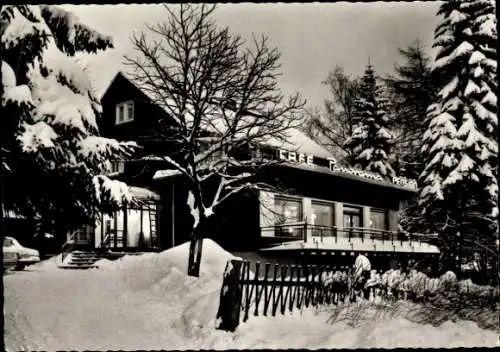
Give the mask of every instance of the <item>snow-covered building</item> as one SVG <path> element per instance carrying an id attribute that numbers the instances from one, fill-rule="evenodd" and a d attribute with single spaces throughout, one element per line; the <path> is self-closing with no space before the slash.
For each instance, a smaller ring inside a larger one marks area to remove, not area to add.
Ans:
<path id="1" fill-rule="evenodd" d="M 416 182 L 402 178 L 383 179 L 377 175 L 337 166 L 334 156 L 297 129 L 290 129 L 286 144 L 269 143 L 265 150 L 271 157 L 281 161 L 257 175 L 259 181 L 274 186 L 272 191 L 242 191 L 221 205 L 210 219 L 210 236 L 227 250 L 239 252 L 265 251 L 290 256 L 301 254 L 325 253 L 349 258 L 357 252 L 389 257 L 403 253 L 411 255 L 435 255 L 439 253 L 437 247 L 421 236 L 398 232 L 399 213 L 405 203 L 416 195 Z M 133 158 L 116 164 L 114 168 L 115 176 L 133 186 L 140 198 L 150 200 L 142 207 L 124 210 L 111 217 L 103 216 L 95 231 L 91 229 L 94 247 L 129 250 L 157 250 L 172 247 L 188 240 L 191 232 L 193 221 L 187 201 L 188 192 L 186 181 L 180 173 L 173 170 L 161 156 L 175 154 L 175 146 L 158 132 L 160 119 L 169 121 L 168 114 L 121 73 L 117 73 L 102 98 L 103 114 L 100 129 L 102 135 L 120 140 L 134 140 L 142 147 Z"/>

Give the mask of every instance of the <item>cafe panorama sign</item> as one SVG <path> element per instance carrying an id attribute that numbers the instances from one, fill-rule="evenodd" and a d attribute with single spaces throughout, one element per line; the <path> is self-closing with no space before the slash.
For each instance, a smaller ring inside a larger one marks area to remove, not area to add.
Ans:
<path id="1" fill-rule="evenodd" d="M 295 163 L 317 166 L 319 166 L 314 163 L 314 157 L 315 156 L 306 154 L 298 153 L 291 151 L 283 150 L 279 150 L 279 156 L 280 160 L 282 160 Z M 333 159 L 329 159 L 329 167 L 332 171 L 336 163 L 336 161 L 332 158 Z"/>
<path id="2" fill-rule="evenodd" d="M 387 181 L 380 175 L 372 172 L 351 168 L 338 166 L 334 158 L 328 160 L 329 163 L 328 167 L 331 171 L 358 176 L 364 178 L 382 182 Z M 313 166 L 323 167 L 314 163 L 314 156 L 312 155 L 302 154 L 285 150 L 279 150 L 279 159 L 285 161 L 294 163 L 305 164 Z M 417 184 L 415 180 L 409 179 L 403 177 L 393 176 L 390 181 L 394 184 L 406 188 L 417 190 Z"/>

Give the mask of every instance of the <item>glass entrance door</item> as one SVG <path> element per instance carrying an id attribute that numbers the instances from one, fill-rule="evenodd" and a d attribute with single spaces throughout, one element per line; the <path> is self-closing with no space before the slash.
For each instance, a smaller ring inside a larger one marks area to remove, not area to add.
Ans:
<path id="1" fill-rule="evenodd" d="M 143 250 L 155 249 L 159 248 L 159 236 L 157 228 L 157 203 L 152 203 L 136 207 L 132 207 L 125 210 L 115 212 L 110 216 L 104 213 L 103 218 L 101 241 L 100 248 L 126 249 L 132 249 L 131 248 Z"/>
<path id="2" fill-rule="evenodd" d="M 106 248 L 123 248 L 125 243 L 124 242 L 124 220 L 123 211 L 117 211 L 111 216 L 104 214 L 103 217 L 104 232 L 102 238 L 101 247 Z"/>
<path id="3" fill-rule="evenodd" d="M 344 234 L 350 238 L 354 237 L 360 233 L 360 229 L 362 225 L 361 208 L 344 206 L 344 210 L 343 219 Z"/>

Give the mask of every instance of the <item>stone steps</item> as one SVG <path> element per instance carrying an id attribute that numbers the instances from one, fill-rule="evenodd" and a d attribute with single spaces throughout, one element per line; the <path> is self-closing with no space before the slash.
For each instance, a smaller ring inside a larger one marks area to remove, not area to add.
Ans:
<path id="1" fill-rule="evenodd" d="M 101 259 L 115 260 L 124 256 L 125 255 L 139 255 L 147 252 L 106 252 L 99 254 L 95 252 L 74 251 L 68 254 L 64 260 L 65 261 L 57 266 L 62 269 L 82 269 L 99 268 L 95 263 Z"/>
<path id="2" fill-rule="evenodd" d="M 59 265 L 59 268 L 66 269 L 86 269 L 95 268 L 99 267 L 95 263 L 100 259 L 99 254 L 91 252 L 87 252 L 75 251 L 76 252 L 69 253 L 67 257 L 65 258 L 64 262 Z"/>

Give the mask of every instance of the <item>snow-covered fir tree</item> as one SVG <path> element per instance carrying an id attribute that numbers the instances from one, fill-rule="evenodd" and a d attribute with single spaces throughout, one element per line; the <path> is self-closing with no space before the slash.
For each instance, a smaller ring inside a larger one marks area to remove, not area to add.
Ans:
<path id="1" fill-rule="evenodd" d="M 2 206 L 15 211 L 32 219 L 39 219 L 44 230 L 56 232 L 63 236 L 65 232 L 91 220 L 99 209 L 111 209 L 131 200 L 126 184 L 103 177 L 109 167 L 110 160 L 126 157 L 135 147 L 135 143 L 121 142 L 99 136 L 97 122 L 101 112 L 101 107 L 98 99 L 93 92 L 88 76 L 74 58 L 76 53 L 92 53 L 112 47 L 112 38 L 100 34 L 79 21 L 73 14 L 54 6 L 5 5 L 1 7 L 1 90 L 2 102 L 1 125 L 2 163 L 1 168 L 4 194 Z"/>
<path id="2" fill-rule="evenodd" d="M 460 247 L 472 228 L 489 228 L 489 232 L 482 235 L 492 239 L 497 231 L 496 220 L 498 213 L 498 185 L 497 181 L 498 149 L 497 138 L 498 132 L 496 71 L 497 67 L 496 45 L 497 41 L 495 2 L 491 0 L 444 1 L 437 12 L 442 18 L 435 31 L 434 45 L 437 49 L 433 70 L 443 83 L 436 102 L 428 108 L 428 128 L 424 135 L 424 144 L 425 168 L 420 177 L 420 186 L 419 203 L 424 216 L 423 221 L 428 230 L 440 233 L 448 246 L 451 260 L 457 265 L 456 259 L 460 252 Z M 479 238 L 469 238 L 470 242 Z"/>
<path id="3" fill-rule="evenodd" d="M 377 83 L 372 65 L 368 64 L 360 84 L 357 99 L 355 100 L 353 116 L 355 127 L 351 136 L 346 140 L 345 145 L 351 152 L 352 157 L 354 160 L 354 167 L 379 174 L 385 178 L 390 178 L 394 175 L 394 171 L 389 161 L 389 155 L 392 142 L 392 136 L 387 127 L 389 122 L 385 109 L 386 104 L 381 86 Z"/>
<path id="4" fill-rule="evenodd" d="M 421 41 L 417 40 L 405 48 L 397 49 L 404 63 L 395 65 L 395 75 L 388 76 L 385 80 L 390 92 L 390 98 L 394 112 L 394 117 L 391 130 L 394 135 L 394 142 L 393 153 L 395 157 L 394 167 L 398 175 L 417 179 L 423 169 L 423 164 L 421 157 L 422 138 L 426 128 L 426 120 L 427 108 L 435 99 L 437 92 L 436 86 L 438 85 L 430 67 L 431 59 L 426 53 Z"/>

